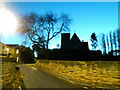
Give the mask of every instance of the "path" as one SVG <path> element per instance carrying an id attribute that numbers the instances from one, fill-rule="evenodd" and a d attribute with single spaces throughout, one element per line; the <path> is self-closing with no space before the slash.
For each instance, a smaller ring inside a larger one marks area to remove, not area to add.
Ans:
<path id="1" fill-rule="evenodd" d="M 29 88 L 76 88 L 67 83 L 61 80 L 51 76 L 48 74 L 44 73 L 41 71 L 40 71 L 33 67 L 29 64 L 22 64 L 24 65 L 20 65 L 20 70 L 23 75 L 24 73 L 24 75 L 23 79 L 26 87 Z"/>

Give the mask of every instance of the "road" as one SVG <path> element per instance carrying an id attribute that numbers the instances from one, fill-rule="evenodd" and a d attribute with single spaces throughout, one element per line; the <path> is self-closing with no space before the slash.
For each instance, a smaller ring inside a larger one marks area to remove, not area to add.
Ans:
<path id="1" fill-rule="evenodd" d="M 23 80 L 25 84 L 26 88 L 76 88 L 74 87 L 70 84 L 63 81 L 57 78 L 53 77 L 50 75 L 43 72 L 39 70 L 38 70 L 29 64 L 21 64 L 23 65 L 19 65 L 21 73 L 24 74 Z"/>

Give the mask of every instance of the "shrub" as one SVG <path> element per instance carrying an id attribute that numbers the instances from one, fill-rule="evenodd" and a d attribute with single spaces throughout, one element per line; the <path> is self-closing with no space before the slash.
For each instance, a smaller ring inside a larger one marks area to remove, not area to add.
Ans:
<path id="1" fill-rule="evenodd" d="M 21 46 L 20 47 L 20 51 L 21 57 L 21 61 L 25 63 L 34 63 L 34 53 L 29 47 Z"/>

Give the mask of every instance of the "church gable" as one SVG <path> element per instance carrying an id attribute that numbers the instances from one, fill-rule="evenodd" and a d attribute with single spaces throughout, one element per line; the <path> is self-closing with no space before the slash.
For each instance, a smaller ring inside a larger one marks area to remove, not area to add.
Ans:
<path id="1" fill-rule="evenodd" d="M 75 32 L 70 40 L 70 33 L 64 33 L 63 35 L 62 33 L 61 42 L 62 40 L 61 45 L 61 49 L 68 50 L 78 50 L 83 51 L 84 50 L 88 50 L 88 43 L 86 42 L 81 42 L 77 35 L 76 34 Z"/>
<path id="2" fill-rule="evenodd" d="M 77 35 L 76 36 L 75 32 L 70 41 L 70 48 L 73 49 L 80 49 L 81 45 L 81 42 Z"/>
<path id="3" fill-rule="evenodd" d="M 76 34 L 75 32 L 71 39 L 71 41 L 77 42 L 81 42 L 77 35 Z"/>

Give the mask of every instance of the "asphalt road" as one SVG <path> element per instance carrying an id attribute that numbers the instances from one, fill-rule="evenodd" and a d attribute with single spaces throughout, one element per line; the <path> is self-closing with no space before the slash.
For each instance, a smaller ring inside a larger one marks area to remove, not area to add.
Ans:
<path id="1" fill-rule="evenodd" d="M 24 64 L 19 66 L 20 68 L 21 73 L 24 74 L 23 80 L 25 84 L 26 88 L 76 88 L 74 87 L 68 83 L 65 82 L 57 78 L 53 77 L 50 75 L 38 70 L 30 65 L 28 64 Z"/>

